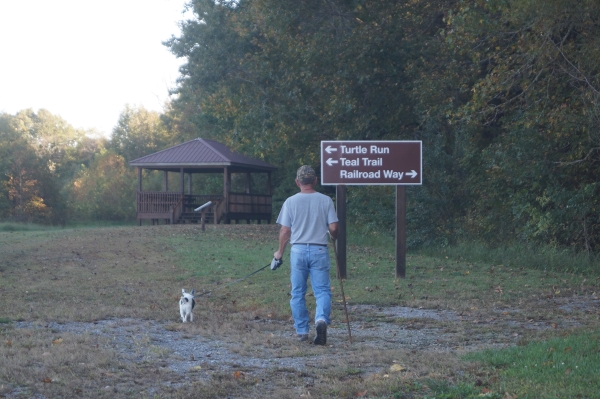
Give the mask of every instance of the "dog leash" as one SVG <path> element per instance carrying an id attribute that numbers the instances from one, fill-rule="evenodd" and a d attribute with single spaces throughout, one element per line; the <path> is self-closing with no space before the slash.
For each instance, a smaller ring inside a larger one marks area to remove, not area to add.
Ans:
<path id="1" fill-rule="evenodd" d="M 249 274 L 243 277 L 228 283 L 228 284 L 222 286 L 217 288 L 217 290 L 219 289 L 223 289 L 229 286 L 244 280 L 261 271 L 270 266 L 271 266 L 271 263 L 268 264 Z M 204 292 L 198 295 L 193 296 L 196 298 L 212 293 L 215 290 L 211 290 L 211 291 Z"/>

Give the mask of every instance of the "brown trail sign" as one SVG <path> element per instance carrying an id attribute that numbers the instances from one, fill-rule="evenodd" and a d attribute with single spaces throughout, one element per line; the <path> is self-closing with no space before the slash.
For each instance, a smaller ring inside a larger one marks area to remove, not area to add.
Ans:
<path id="1" fill-rule="evenodd" d="M 321 184 L 326 185 L 418 185 L 422 184 L 422 149 L 421 141 L 321 141 Z"/>
<path id="2" fill-rule="evenodd" d="M 337 246 L 340 266 L 338 273 L 338 278 L 346 278 L 346 185 L 396 185 L 396 277 L 404 278 L 406 271 L 406 202 L 405 185 L 422 185 L 422 141 L 321 141 L 321 185 L 336 185 L 336 207 L 340 221 L 340 233 L 337 240 Z"/>

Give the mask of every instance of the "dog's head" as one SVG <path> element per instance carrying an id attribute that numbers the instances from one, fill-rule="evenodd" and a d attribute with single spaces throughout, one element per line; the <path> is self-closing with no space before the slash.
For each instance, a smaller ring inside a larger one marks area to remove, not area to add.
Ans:
<path id="1" fill-rule="evenodd" d="M 193 289 L 188 293 L 184 290 L 186 289 L 182 289 L 182 296 L 180 302 L 180 304 L 192 303 L 193 306 L 195 303 L 194 296 L 195 290 Z"/>

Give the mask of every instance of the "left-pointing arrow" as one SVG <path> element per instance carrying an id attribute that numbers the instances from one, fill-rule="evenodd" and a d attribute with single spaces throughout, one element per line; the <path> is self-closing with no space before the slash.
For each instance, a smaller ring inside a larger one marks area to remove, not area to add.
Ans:
<path id="1" fill-rule="evenodd" d="M 330 145 L 328 145 L 325 149 L 325 151 L 329 154 L 331 154 L 331 152 L 337 152 L 337 148 L 333 147 Z"/>
<path id="2" fill-rule="evenodd" d="M 328 158 L 326 162 L 329 166 L 332 166 L 332 164 L 336 164 L 339 162 L 336 160 L 331 159 L 333 158 Z"/>

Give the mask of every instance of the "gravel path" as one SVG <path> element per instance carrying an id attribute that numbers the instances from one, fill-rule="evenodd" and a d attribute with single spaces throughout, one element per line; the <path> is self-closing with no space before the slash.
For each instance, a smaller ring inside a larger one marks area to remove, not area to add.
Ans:
<path id="1" fill-rule="evenodd" d="M 51 323 L 23 322 L 15 323 L 15 328 L 46 328 L 58 333 L 88 334 L 105 338 L 112 349 L 129 361 L 139 362 L 155 358 L 157 353 L 161 354 L 159 362 L 162 367 L 167 367 L 175 373 L 184 373 L 200 364 L 211 365 L 220 371 L 243 370 L 266 370 L 276 368 L 288 368 L 303 371 L 307 366 L 307 358 L 303 357 L 279 355 L 273 358 L 272 353 L 266 353 L 262 356 L 249 356 L 230 350 L 231 343 L 215 336 L 191 335 L 182 330 L 175 328 L 173 322 L 161 322 L 128 318 L 103 320 L 90 323 L 75 322 L 63 323 Z M 430 349 L 448 350 L 440 342 L 440 337 L 445 334 L 438 328 L 427 328 L 412 329 L 410 324 L 404 326 L 393 322 L 399 318 L 426 319 L 441 321 L 454 321 L 460 318 L 452 312 L 415 309 L 397 307 L 387 308 L 378 308 L 371 306 L 353 306 L 348 309 L 357 320 L 350 323 L 354 345 L 368 346 L 380 349 L 390 346 L 401 346 L 407 349 L 419 349 L 425 347 Z M 265 343 L 272 337 L 294 339 L 294 335 L 287 323 L 268 320 L 251 320 L 252 323 L 269 323 L 269 327 L 257 333 L 264 334 Z M 328 328 L 328 345 L 332 347 L 349 345 L 347 325 L 339 323 Z M 382 320 L 365 322 L 364 318 L 369 315 L 378 316 Z M 319 356 L 310 356 L 310 364 L 320 361 Z M 330 356 L 329 353 L 320 356 Z"/>
<path id="2" fill-rule="evenodd" d="M 47 328 L 56 333 L 87 334 L 103 337 L 109 342 L 109 346 L 127 361 L 136 362 L 155 360 L 162 367 L 168 367 L 171 371 L 183 374 L 202 364 L 222 372 L 231 372 L 241 369 L 260 374 L 266 370 L 280 368 L 303 370 L 319 362 L 321 357 L 329 357 L 330 353 L 309 357 L 286 356 L 278 355 L 272 358 L 267 351 L 263 356 L 249 356 L 230 350 L 231 343 L 216 337 L 197 335 L 192 336 L 180 330 L 172 330 L 173 324 L 149 320 L 129 319 L 111 319 L 88 323 L 75 322 L 42 324 L 33 322 L 20 322 L 15 324 L 15 328 Z M 431 328 L 416 330 L 404 329 L 399 326 L 385 322 L 370 323 L 352 322 L 351 327 L 352 336 L 355 343 L 381 349 L 385 346 L 400 344 L 406 348 L 420 348 L 424 346 L 435 346 L 440 334 L 440 330 Z M 328 329 L 328 345 L 332 347 L 348 345 L 348 332 L 345 324 Z M 285 323 L 281 323 L 259 320 L 255 323 L 272 323 L 271 333 L 259 332 L 264 335 L 265 342 L 273 337 L 294 339 L 294 335 Z"/>
<path id="3" fill-rule="evenodd" d="M 230 375 L 241 372 L 247 378 L 268 383 L 274 372 L 304 374 L 308 387 L 312 383 L 311 370 L 324 367 L 331 369 L 343 364 L 352 365 L 358 363 L 364 375 L 385 374 L 390 367 L 390 360 L 370 359 L 369 354 L 375 351 L 412 354 L 418 358 L 428 353 L 423 361 L 444 353 L 449 354 L 494 347 L 498 348 L 515 345 L 524 337 L 551 329 L 569 329 L 580 325 L 575 314 L 587 313 L 600 314 L 600 300 L 576 301 L 544 301 L 543 305 L 555 309 L 555 316 L 551 320 L 535 321 L 528 320 L 519 309 L 493 309 L 492 314 L 460 313 L 444 310 L 419 309 L 402 307 L 381 307 L 369 305 L 349 305 L 353 343 L 349 343 L 347 325 L 335 320 L 328 330 L 328 344 L 324 350 L 311 344 L 297 342 L 289 321 L 258 319 L 244 320 L 248 333 L 242 337 L 233 329 L 222 335 L 218 328 L 214 334 L 202 328 L 200 319 L 184 325 L 180 322 L 119 318 L 87 322 L 17 322 L 12 325 L 18 329 L 46 329 L 56 336 L 63 334 L 87 334 L 96 338 L 108 350 L 114 352 L 120 363 L 137 364 L 171 373 L 177 377 L 153 382 L 147 393 L 159 392 L 160 386 L 181 387 L 199 380 L 209 380 L 219 373 Z M 14 398 L 24 397 L 17 388 L 5 397 Z"/>
<path id="4" fill-rule="evenodd" d="M 319 354 L 309 357 L 287 356 L 269 351 L 251 356 L 232 350 L 232 342 L 213 336 L 186 333 L 179 323 L 123 318 L 96 321 L 92 323 L 75 322 L 59 323 L 20 322 L 15 324 L 15 328 L 47 328 L 56 333 L 88 334 L 105 338 L 108 345 L 127 361 L 138 362 L 152 360 L 176 373 L 184 373 L 202 364 L 216 370 L 225 372 L 242 369 L 257 373 L 276 368 L 303 369 L 320 360 Z M 353 320 L 350 324 L 354 345 L 380 349 L 401 347 L 408 350 L 450 351 L 458 349 L 472 349 L 513 344 L 519 335 L 514 332 L 524 328 L 550 329 L 550 322 L 541 326 L 506 319 L 507 330 L 503 333 L 496 333 L 493 340 L 489 335 L 473 335 L 466 341 L 453 330 L 443 326 L 448 325 L 491 325 L 499 321 L 493 318 L 479 321 L 474 317 L 460 315 L 450 311 L 406 308 L 402 307 L 379 307 L 367 305 L 356 305 L 348 308 Z M 264 343 L 273 338 L 294 339 L 288 323 L 269 320 L 252 320 L 248 323 L 270 324 L 256 332 L 264 335 Z M 332 347 L 342 347 L 349 344 L 347 324 L 338 323 L 328 328 L 328 345 Z M 322 357 L 332 355 L 328 353 Z"/>

